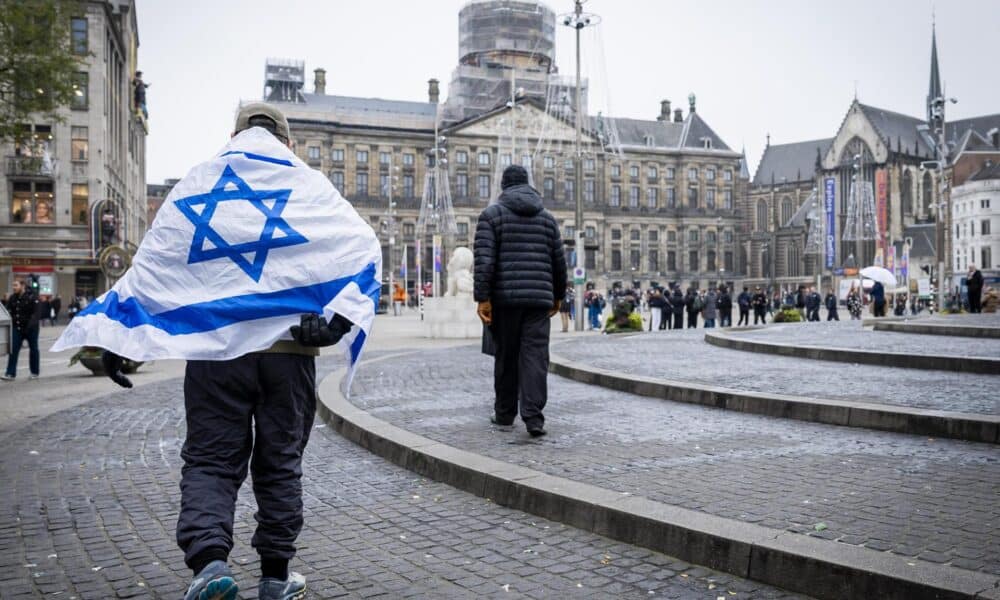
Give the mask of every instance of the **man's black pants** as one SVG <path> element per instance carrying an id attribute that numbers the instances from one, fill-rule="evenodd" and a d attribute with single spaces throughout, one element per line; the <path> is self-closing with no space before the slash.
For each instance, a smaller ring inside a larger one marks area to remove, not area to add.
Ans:
<path id="1" fill-rule="evenodd" d="M 494 376 L 496 417 L 502 423 L 512 423 L 520 410 L 521 419 L 528 429 L 541 429 L 544 424 L 543 410 L 547 401 L 547 379 L 549 360 L 550 318 L 546 309 L 524 309 L 504 307 L 494 307 L 491 329 L 496 347 Z"/>
<path id="2" fill-rule="evenodd" d="M 251 543 L 263 560 L 290 560 L 295 554 L 295 541 L 303 525 L 302 477 L 302 457 L 313 423 L 316 405 L 314 356 L 274 353 L 253 353 L 228 361 L 188 361 L 184 384 L 187 436 L 182 449 L 181 507 L 177 527 L 177 542 L 184 552 L 187 565 L 196 571 L 210 560 L 226 558 L 233 547 L 234 510 L 238 491 L 250 470 L 258 508 L 255 519 L 259 522 Z"/>
<path id="3" fill-rule="evenodd" d="M 974 292 L 970 290 L 968 294 L 968 299 L 969 303 L 970 313 L 981 313 L 981 290 L 977 290 Z"/>
<path id="4" fill-rule="evenodd" d="M 674 318 L 673 329 L 678 330 L 683 329 L 683 313 L 674 313 Z"/>
<path id="5" fill-rule="evenodd" d="M 757 325 L 759 323 L 766 324 L 766 314 L 764 308 L 760 307 L 754 309 L 754 325 Z"/>
<path id="6" fill-rule="evenodd" d="M 740 315 L 738 325 L 740 326 L 744 325 L 749 325 L 749 309 L 744 309 L 741 307 L 739 311 Z"/>

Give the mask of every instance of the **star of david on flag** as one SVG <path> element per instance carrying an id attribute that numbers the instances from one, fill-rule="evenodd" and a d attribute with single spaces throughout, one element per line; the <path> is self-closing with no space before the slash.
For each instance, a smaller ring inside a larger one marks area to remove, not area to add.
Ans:
<path id="1" fill-rule="evenodd" d="M 281 216 L 291 193 L 291 189 L 253 190 L 228 164 L 210 192 L 186 197 L 175 201 L 178 208 L 196 227 L 188 257 L 188 264 L 228 257 L 255 281 L 259 281 L 266 261 L 269 250 L 309 242 L 306 238 L 292 228 Z M 230 245 L 212 226 L 211 221 L 220 202 L 245 201 L 265 215 L 266 219 L 258 240 Z M 275 232 L 281 232 L 284 236 L 275 238 Z M 248 260 L 247 256 L 253 254 L 253 260 Z M 212 245 L 206 249 L 206 241 Z"/>
<path id="2" fill-rule="evenodd" d="M 194 167 L 171 191 L 132 260 L 132 267 L 104 294 L 78 314 L 53 346 L 54 351 L 81 346 L 101 347 L 139 362 L 159 359 L 226 360 L 271 348 L 278 340 L 292 340 L 288 328 L 297 324 L 303 314 L 342 315 L 355 326 L 341 340 L 350 364 L 350 380 L 372 327 L 381 288 L 381 247 L 373 230 L 320 172 L 310 168 L 265 130 L 254 127 L 235 135 L 217 156 Z"/>

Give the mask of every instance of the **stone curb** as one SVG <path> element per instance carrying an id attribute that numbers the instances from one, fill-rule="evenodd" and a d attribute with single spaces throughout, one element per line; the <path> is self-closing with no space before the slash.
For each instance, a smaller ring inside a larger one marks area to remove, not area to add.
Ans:
<path id="1" fill-rule="evenodd" d="M 1000 600 L 1000 579 L 983 573 L 966 571 L 859 547 L 731 520 L 612 491 L 544 473 L 461 450 L 412 433 L 374 417 L 350 403 L 340 391 L 346 368 L 327 376 L 319 386 L 318 415 L 342 436 L 374 453 L 416 473 L 511 508 L 673 556 L 683 560 L 822 599 L 875 598 L 890 600 L 940 600 L 985 598 Z"/>
<path id="2" fill-rule="evenodd" d="M 978 338 L 1000 338 L 1000 328 L 994 327 L 985 327 L 962 325 L 902 322 L 888 322 L 886 323 L 877 323 L 873 326 L 875 331 L 883 331 L 918 334 Z"/>
<path id="3" fill-rule="evenodd" d="M 932 437 L 948 438 L 996 444 L 1000 443 L 1000 416 L 952 412 L 840 400 L 818 399 L 796 396 L 760 393 L 667 380 L 606 370 L 568 360 L 556 354 L 550 354 L 550 371 L 560 376 L 583 383 L 643 396 L 774 417 Z"/>
<path id="4" fill-rule="evenodd" d="M 705 339 L 706 343 L 729 349 L 827 361 L 928 370 L 942 370 L 956 372 L 987 374 L 1000 374 L 1000 360 L 983 357 L 959 357 L 928 355 L 917 355 L 889 352 L 878 352 L 848 349 L 828 348 L 813 346 L 797 346 L 737 338 L 727 334 L 706 332 Z"/>

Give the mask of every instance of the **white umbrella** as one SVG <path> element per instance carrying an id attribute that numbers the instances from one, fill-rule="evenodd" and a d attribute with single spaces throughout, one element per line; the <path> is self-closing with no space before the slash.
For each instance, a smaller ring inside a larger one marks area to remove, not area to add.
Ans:
<path id="1" fill-rule="evenodd" d="M 860 276 L 880 282 L 887 288 L 895 288 L 897 284 L 897 280 L 893 273 L 883 267 L 875 266 L 870 266 L 860 270 Z"/>

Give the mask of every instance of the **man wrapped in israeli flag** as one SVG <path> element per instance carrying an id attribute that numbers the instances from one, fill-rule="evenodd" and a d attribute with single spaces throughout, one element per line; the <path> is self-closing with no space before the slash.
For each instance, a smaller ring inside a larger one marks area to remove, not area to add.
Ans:
<path id="1" fill-rule="evenodd" d="M 138 361 L 168 358 L 188 359 L 183 387 L 188 431 L 183 447 L 182 496 L 176 537 L 195 576 L 185 598 L 236 598 L 237 584 L 226 562 L 232 548 L 235 499 L 250 467 L 258 506 L 258 526 L 252 541 L 261 558 L 260 598 L 293 598 L 305 592 L 304 578 L 287 570 L 302 524 L 301 461 L 315 414 L 315 358 L 320 348 L 344 341 L 352 374 L 373 324 L 381 282 L 381 248 L 372 229 L 321 173 L 308 167 L 290 151 L 288 122 L 282 113 L 271 105 L 256 102 L 240 109 L 232 139 L 216 157 L 193 168 L 170 192 L 139 249 L 130 270 L 109 291 L 75 317 L 52 350 L 84 345 L 105 348 L 103 362 L 110 377 L 123 386 L 132 386 L 120 371 L 123 356 Z"/>

